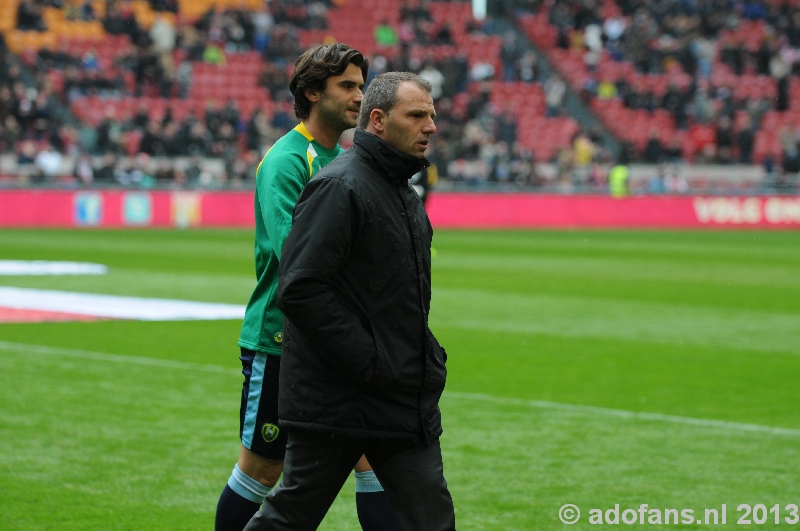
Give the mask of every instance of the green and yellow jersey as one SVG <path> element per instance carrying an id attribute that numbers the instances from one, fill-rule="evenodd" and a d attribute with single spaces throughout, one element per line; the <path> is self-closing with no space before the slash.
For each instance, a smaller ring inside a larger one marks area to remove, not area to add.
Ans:
<path id="1" fill-rule="evenodd" d="M 259 165 L 256 174 L 255 209 L 255 259 L 257 283 L 248 303 L 238 345 L 245 348 L 274 355 L 281 355 L 281 348 L 284 316 L 275 304 L 278 284 L 278 267 L 281 250 L 291 228 L 293 210 L 303 188 L 318 171 L 338 156 L 343 150 L 337 145 L 332 149 L 326 149 L 314 140 L 303 122 L 278 140 L 267 153 Z"/>

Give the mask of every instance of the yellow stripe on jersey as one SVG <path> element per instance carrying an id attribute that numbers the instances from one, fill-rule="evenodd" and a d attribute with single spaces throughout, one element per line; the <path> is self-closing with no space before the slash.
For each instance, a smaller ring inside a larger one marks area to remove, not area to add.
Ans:
<path id="1" fill-rule="evenodd" d="M 309 165 L 309 175 L 313 175 L 313 161 L 318 155 L 311 145 L 309 144 L 307 152 L 307 161 Z M 310 133 L 304 123 L 300 122 L 294 129 L 310 142 L 314 140 L 314 138 Z M 267 151 L 262 159 L 259 163 L 256 169 L 256 176 L 258 176 L 261 166 L 266 159 L 266 157 L 272 149 L 273 145 Z"/>
<path id="2" fill-rule="evenodd" d="M 294 129 L 300 133 L 310 142 L 314 140 L 314 138 L 310 133 L 307 128 L 304 122 L 300 122 Z"/>

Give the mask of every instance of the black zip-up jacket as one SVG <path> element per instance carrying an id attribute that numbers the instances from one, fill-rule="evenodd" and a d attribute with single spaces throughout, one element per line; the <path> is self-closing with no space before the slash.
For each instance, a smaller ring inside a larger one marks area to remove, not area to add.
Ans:
<path id="1" fill-rule="evenodd" d="M 442 434 L 441 417 L 438 404 L 446 380 L 446 354 L 427 325 L 431 293 L 430 270 L 431 225 L 419 198 L 407 182 L 410 177 L 428 165 L 427 161 L 401 153 L 370 132 L 356 130 L 354 146 L 325 167 L 304 189 L 294 210 L 293 227 L 283 247 L 279 270 L 278 305 L 285 315 L 279 400 L 279 413 L 282 427 L 373 438 L 413 438 L 429 442 Z"/>

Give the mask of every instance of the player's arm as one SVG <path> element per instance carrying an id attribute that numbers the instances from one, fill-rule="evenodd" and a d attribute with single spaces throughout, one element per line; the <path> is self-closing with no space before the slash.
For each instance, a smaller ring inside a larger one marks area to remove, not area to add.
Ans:
<path id="1" fill-rule="evenodd" d="M 354 313 L 340 303 L 335 294 L 334 286 L 340 271 L 347 262 L 353 240 L 359 232 L 360 217 L 357 197 L 352 189 L 336 179 L 317 179 L 311 181 L 303 192 L 295 210 L 294 224 L 285 245 L 281 262 L 277 304 L 287 318 L 303 335 L 313 349 L 323 357 L 323 362 L 341 375 L 359 384 L 369 381 L 372 376 L 377 359 L 374 340 Z"/>
<path id="2" fill-rule="evenodd" d="M 299 197 L 308 179 L 307 175 L 308 170 L 301 158 L 296 156 L 283 156 L 276 154 L 271 158 L 267 158 L 259 169 L 256 184 L 258 191 L 259 205 L 267 234 L 277 257 L 280 259 L 283 246 L 292 226 L 292 214 Z"/>

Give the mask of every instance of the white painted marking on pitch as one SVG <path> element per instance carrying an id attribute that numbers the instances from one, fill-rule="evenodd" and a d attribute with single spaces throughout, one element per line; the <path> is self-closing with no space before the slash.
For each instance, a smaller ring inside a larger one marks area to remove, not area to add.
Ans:
<path id="1" fill-rule="evenodd" d="M 638 412 L 592 406 L 492 396 L 483 394 L 445 391 L 445 398 L 462 399 L 540 409 L 557 410 L 592 416 L 602 415 L 634 420 L 665 422 L 734 431 L 759 433 L 800 438 L 800 429 L 783 428 L 710 419 L 703 419 L 643 412 Z M 0 350 L 26 354 L 30 353 L 63 357 L 74 357 L 99 361 L 133 364 L 147 366 L 177 368 L 188 370 L 226 374 L 232 376 L 241 374 L 239 370 L 228 369 L 220 366 L 133 356 L 128 356 L 74 349 L 0 341 Z"/>
<path id="2" fill-rule="evenodd" d="M 584 405 L 578 405 L 546 401 L 499 397 L 477 393 L 445 392 L 447 396 L 460 399 L 465 399 L 541 409 L 551 409 L 586 414 L 613 416 L 627 419 L 666 422 L 741 431 L 765 433 L 795 437 L 800 437 L 800 429 L 782 428 L 710 419 L 703 419 L 644 412 L 639 412 Z"/>
<path id="3" fill-rule="evenodd" d="M 81 275 L 102 275 L 107 274 L 108 268 L 104 265 L 91 263 L 60 261 L 44 261 L 0 260 L 0 275 L 9 276 Z"/>
<path id="4" fill-rule="evenodd" d="M 151 321 L 243 319 L 245 310 L 245 305 L 239 305 L 164 299 L 156 299 L 33 289 L 8 287 L 0 287 L 0 307 L 24 310 L 50 311 L 111 318 Z"/>
<path id="5" fill-rule="evenodd" d="M 127 356 L 76 349 L 0 341 L 0 350 L 12 351 L 22 353 L 26 352 L 35 354 L 70 357 L 97 361 L 179 369 L 226 374 L 231 375 L 241 374 L 242 372 L 215 365 L 198 364 L 194 363 L 135 356 Z"/>

